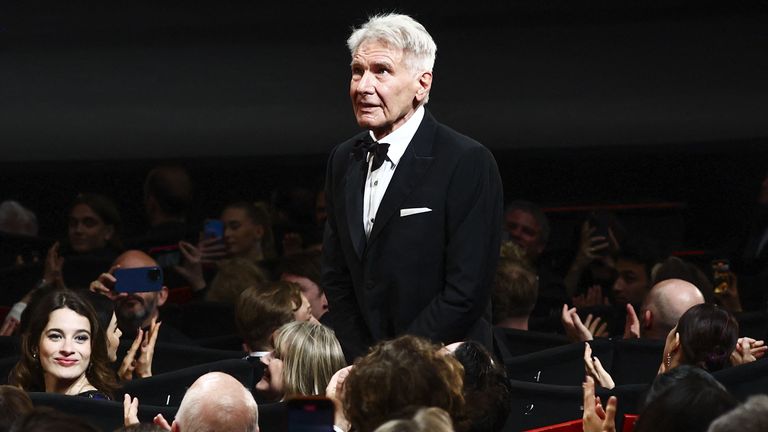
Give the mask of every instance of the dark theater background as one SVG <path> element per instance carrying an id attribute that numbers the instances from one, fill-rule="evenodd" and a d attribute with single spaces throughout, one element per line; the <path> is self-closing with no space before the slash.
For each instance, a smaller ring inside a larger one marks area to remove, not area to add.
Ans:
<path id="1" fill-rule="evenodd" d="M 677 250 L 705 250 L 725 242 L 748 214 L 768 165 L 768 2 L 655 0 L 636 2 L 578 0 L 462 2 L 307 2 L 201 1 L 28 1 L 0 2 L 0 199 L 16 199 L 38 213 L 42 236 L 59 237 L 65 232 L 64 207 L 79 191 L 102 192 L 117 199 L 130 233 L 145 229 L 140 207 L 142 179 L 150 167 L 162 162 L 176 161 L 189 166 L 197 186 L 199 218 L 215 215 L 229 197 L 267 198 L 274 188 L 301 185 L 313 188 L 321 184 L 328 150 L 357 131 L 347 97 L 349 54 L 345 45 L 349 30 L 374 12 L 398 10 L 423 22 L 438 44 L 434 86 L 428 107 L 441 122 L 481 141 L 493 151 L 500 165 L 507 199 L 524 198 L 542 204 L 563 227 L 580 218 L 589 206 L 617 206 L 622 217 L 647 221 L 642 226 Z"/>

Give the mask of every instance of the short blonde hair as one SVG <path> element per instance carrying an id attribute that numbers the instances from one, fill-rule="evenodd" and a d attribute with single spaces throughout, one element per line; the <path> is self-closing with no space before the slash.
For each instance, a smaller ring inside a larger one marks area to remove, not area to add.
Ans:
<path id="1" fill-rule="evenodd" d="M 385 423 L 378 427 L 374 432 L 454 432 L 453 424 L 449 415 L 445 410 L 435 407 L 429 408 L 422 408 L 418 410 L 412 419 L 396 420 L 392 420 Z"/>
<path id="2" fill-rule="evenodd" d="M 278 330 L 275 338 L 273 355 L 283 361 L 283 372 L 284 392 L 286 397 L 298 395 L 324 395 L 327 386 L 334 373 L 346 366 L 346 362 L 340 345 L 332 329 L 321 325 L 303 321 L 294 321 L 283 326 Z"/>

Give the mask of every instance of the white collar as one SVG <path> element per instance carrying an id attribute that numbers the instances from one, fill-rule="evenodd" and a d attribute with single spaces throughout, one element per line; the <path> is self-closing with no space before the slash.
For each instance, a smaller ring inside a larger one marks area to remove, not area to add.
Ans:
<path id="1" fill-rule="evenodd" d="M 378 140 L 379 142 L 389 144 L 387 155 L 392 162 L 393 167 L 397 165 L 399 161 L 415 134 L 423 119 L 425 112 L 423 105 L 418 107 L 412 116 L 402 125 L 389 134 Z M 376 140 L 372 132 L 368 132 L 374 140 Z"/>

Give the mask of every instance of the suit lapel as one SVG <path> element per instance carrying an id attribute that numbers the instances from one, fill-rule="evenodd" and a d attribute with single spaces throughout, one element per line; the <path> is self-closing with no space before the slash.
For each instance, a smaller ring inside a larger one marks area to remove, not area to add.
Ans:
<path id="1" fill-rule="evenodd" d="M 368 241 L 369 245 L 373 243 L 393 216 L 399 211 L 405 198 L 409 196 L 414 187 L 418 184 L 433 162 L 432 147 L 437 123 L 427 110 L 417 131 L 400 160 L 392 179 L 389 184 L 376 214 L 375 221 Z"/>
<path id="2" fill-rule="evenodd" d="M 363 203 L 363 187 L 365 180 L 366 173 L 363 169 L 364 165 L 362 162 L 357 160 L 350 154 L 349 161 L 347 169 L 345 190 L 346 194 L 346 201 L 345 199 L 347 222 L 349 227 L 350 237 L 358 257 L 362 258 L 366 240 L 362 223 Z"/>

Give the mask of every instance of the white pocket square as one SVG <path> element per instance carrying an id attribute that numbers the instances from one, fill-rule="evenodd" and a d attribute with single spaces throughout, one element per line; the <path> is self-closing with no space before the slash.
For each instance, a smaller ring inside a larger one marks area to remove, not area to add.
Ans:
<path id="1" fill-rule="evenodd" d="M 423 213 L 430 212 L 433 210 L 430 208 L 425 207 L 421 207 L 419 208 L 405 208 L 400 210 L 400 217 L 404 217 L 408 216 Z"/>

